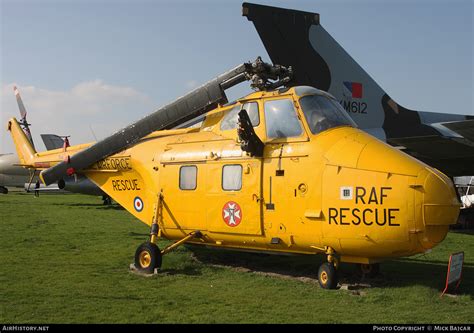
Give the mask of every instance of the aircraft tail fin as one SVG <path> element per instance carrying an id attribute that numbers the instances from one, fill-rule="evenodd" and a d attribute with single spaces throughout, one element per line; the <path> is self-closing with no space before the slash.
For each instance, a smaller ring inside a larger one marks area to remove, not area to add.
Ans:
<path id="1" fill-rule="evenodd" d="M 328 92 L 336 98 L 360 127 L 370 133 L 383 140 L 387 140 L 391 138 L 435 135 L 439 133 L 429 125 L 433 122 L 463 120 L 467 118 L 460 115 L 420 112 L 407 109 L 395 102 L 326 30 L 321 26 L 319 14 L 275 7 L 243 3 L 243 16 L 253 23 L 273 63 L 280 64 L 286 66 L 292 66 L 294 74 L 292 85 L 309 85 Z"/>
<path id="2" fill-rule="evenodd" d="M 8 130 L 10 131 L 20 162 L 24 166 L 33 166 L 34 161 L 35 157 L 36 151 L 31 142 L 21 127 L 20 123 L 15 118 L 11 118 L 8 123 Z"/>
<path id="3" fill-rule="evenodd" d="M 62 137 L 54 134 L 42 134 L 40 135 L 47 150 L 52 150 L 62 148 L 64 148 L 65 142 Z"/>

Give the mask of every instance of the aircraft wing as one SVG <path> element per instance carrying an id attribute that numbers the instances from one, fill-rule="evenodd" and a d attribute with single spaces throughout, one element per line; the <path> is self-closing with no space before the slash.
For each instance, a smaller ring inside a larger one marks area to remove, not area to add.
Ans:
<path id="1" fill-rule="evenodd" d="M 57 184 L 53 184 L 46 186 L 43 184 L 41 184 L 39 189 L 35 189 L 35 183 L 25 183 L 24 186 L 25 191 L 28 192 L 33 192 L 36 190 L 40 191 L 41 192 L 57 192 L 64 193 L 67 192 L 59 188 Z"/>
<path id="2" fill-rule="evenodd" d="M 443 123 L 442 125 L 465 138 L 465 139 L 469 140 L 474 143 L 474 120 L 464 120 L 466 121 L 462 121 Z"/>
<path id="3" fill-rule="evenodd" d="M 405 147 L 404 151 L 428 164 L 433 166 L 452 176 L 472 175 L 474 171 L 474 120 L 465 120 L 461 121 L 455 121 L 429 124 L 439 132 L 435 135 L 406 137 L 391 138 L 387 138 L 387 142 L 393 145 Z"/>
<path id="4" fill-rule="evenodd" d="M 446 137 L 434 135 L 428 136 L 406 137 L 388 139 L 387 142 L 395 146 L 401 146 L 403 151 L 424 162 L 440 170 L 449 175 L 453 176 L 472 175 L 474 172 L 474 146 L 473 142 L 464 138 L 454 137 Z"/>

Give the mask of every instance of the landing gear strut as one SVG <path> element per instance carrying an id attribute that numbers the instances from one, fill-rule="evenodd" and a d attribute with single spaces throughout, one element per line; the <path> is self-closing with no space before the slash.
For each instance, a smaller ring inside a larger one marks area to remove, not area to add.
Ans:
<path id="1" fill-rule="evenodd" d="M 160 268 L 162 264 L 162 257 L 169 252 L 193 238 L 200 238 L 203 236 L 199 229 L 191 232 L 181 239 L 167 246 L 161 251 L 156 244 L 157 239 L 162 236 L 160 225 L 160 218 L 162 215 L 162 210 L 163 196 L 161 192 L 158 196 L 158 200 L 154 208 L 154 214 L 150 228 L 150 236 L 149 241 L 142 244 L 137 248 L 135 255 L 135 268 L 142 272 L 149 274 L 153 274 L 155 270 Z"/>
<path id="2" fill-rule="evenodd" d="M 337 269 L 339 265 L 339 259 L 336 257 L 335 252 L 332 248 L 326 246 L 325 250 L 327 255 L 328 262 L 322 264 L 319 269 L 318 274 L 318 281 L 321 287 L 325 289 L 336 289 L 338 282 L 338 278 Z"/>

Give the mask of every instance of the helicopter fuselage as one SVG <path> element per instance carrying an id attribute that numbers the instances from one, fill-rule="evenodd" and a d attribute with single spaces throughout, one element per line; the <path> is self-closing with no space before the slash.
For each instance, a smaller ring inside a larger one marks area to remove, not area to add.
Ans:
<path id="1" fill-rule="evenodd" d="M 329 97 L 323 93 L 307 87 L 298 87 L 279 91 L 255 93 L 233 104 L 220 107 L 208 114 L 199 128 L 154 132 L 133 146 L 94 165 L 83 173 L 133 215 L 148 225 L 158 223 L 159 235 L 168 239 L 181 239 L 191 232 L 199 230 L 202 236 L 188 242 L 228 248 L 311 254 L 324 252 L 328 247 L 339 254 L 342 262 L 369 263 L 377 262 L 385 258 L 407 256 L 429 250 L 445 238 L 449 225 L 455 223 L 460 208 L 451 179 L 440 172 L 354 127 L 344 124 L 332 127 L 310 124 L 312 120 L 307 111 L 309 106 L 320 102 L 302 98 L 309 96 Z M 251 156 L 240 148 L 235 114 L 241 109 L 247 109 L 255 131 L 264 144 L 263 157 Z M 284 108 L 292 108 L 294 118 L 278 113 Z M 278 126 L 273 118 L 277 116 L 281 122 Z"/>

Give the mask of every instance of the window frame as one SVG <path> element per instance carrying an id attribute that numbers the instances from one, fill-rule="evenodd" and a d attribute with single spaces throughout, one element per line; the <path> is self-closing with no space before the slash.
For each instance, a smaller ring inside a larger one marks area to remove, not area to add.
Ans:
<path id="1" fill-rule="evenodd" d="M 260 110 L 259 103 L 256 101 L 248 101 L 243 103 L 240 110 L 244 109 L 244 106 L 250 104 L 255 104 L 257 108 L 258 122 L 257 124 L 252 124 L 253 129 L 254 128 L 257 128 L 261 123 Z M 245 109 L 248 115 L 249 115 L 249 119 L 252 120 L 249 113 L 247 109 Z"/>
<path id="2" fill-rule="evenodd" d="M 193 191 L 197 189 L 198 183 L 198 169 L 197 165 L 181 165 L 179 169 L 179 179 L 178 186 L 180 190 L 185 191 Z M 181 185 L 182 174 L 181 171 L 183 168 L 188 168 L 191 167 L 195 169 L 195 187 L 193 188 L 182 188 Z"/>

